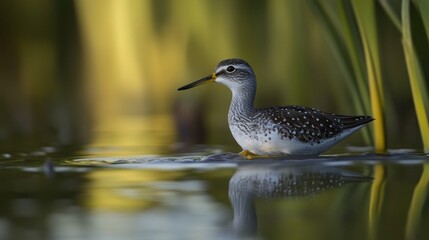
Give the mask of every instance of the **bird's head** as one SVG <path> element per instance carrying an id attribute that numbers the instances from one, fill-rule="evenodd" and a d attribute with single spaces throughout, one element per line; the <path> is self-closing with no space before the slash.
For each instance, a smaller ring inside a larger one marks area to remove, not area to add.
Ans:
<path id="1" fill-rule="evenodd" d="M 214 73 L 194 82 L 181 87 L 178 89 L 179 91 L 189 89 L 206 83 L 215 82 L 220 83 L 230 88 L 232 92 L 242 89 L 252 88 L 256 88 L 256 80 L 255 75 L 252 68 L 246 61 L 239 59 L 227 59 L 220 62 L 217 66 Z"/>

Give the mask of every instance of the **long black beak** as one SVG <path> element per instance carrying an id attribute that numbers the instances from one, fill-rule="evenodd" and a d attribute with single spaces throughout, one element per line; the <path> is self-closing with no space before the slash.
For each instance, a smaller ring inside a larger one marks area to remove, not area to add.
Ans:
<path id="1" fill-rule="evenodd" d="M 179 91 L 188 89 L 207 83 L 214 82 L 216 78 L 217 77 L 215 73 L 212 74 L 201 79 L 186 85 L 181 87 L 177 89 Z"/>

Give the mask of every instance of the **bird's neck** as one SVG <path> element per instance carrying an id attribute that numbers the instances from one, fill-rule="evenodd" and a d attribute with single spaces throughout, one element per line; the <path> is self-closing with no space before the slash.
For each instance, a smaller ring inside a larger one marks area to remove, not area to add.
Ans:
<path id="1" fill-rule="evenodd" d="M 229 111 L 229 115 L 234 114 L 241 114 L 248 115 L 254 113 L 255 110 L 253 106 L 256 92 L 256 88 L 243 88 L 239 89 L 236 89 L 232 90 L 232 99 Z"/>

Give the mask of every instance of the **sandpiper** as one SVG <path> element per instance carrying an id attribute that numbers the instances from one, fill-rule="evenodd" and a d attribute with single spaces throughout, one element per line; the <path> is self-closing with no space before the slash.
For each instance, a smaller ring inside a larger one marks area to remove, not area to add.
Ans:
<path id="1" fill-rule="evenodd" d="M 205 83 L 214 82 L 220 83 L 228 87 L 232 93 L 232 99 L 229 110 L 228 117 L 229 128 L 234 138 L 243 150 L 240 154 L 248 158 L 257 155 L 271 156 L 284 155 L 318 155 L 327 150 L 374 119 L 369 116 L 351 116 L 334 114 L 321 111 L 317 109 L 300 106 L 282 106 L 262 108 L 253 108 L 256 91 L 256 77 L 254 71 L 246 61 L 239 59 L 228 59 L 220 62 L 212 74 L 178 89 L 179 91 L 189 89 Z"/>

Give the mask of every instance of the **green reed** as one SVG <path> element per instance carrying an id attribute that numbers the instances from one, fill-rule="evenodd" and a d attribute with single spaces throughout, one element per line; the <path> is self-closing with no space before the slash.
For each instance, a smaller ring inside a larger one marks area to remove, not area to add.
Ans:
<path id="1" fill-rule="evenodd" d="M 401 8 L 402 14 L 401 18 L 396 14 L 392 1 L 382 0 L 357 0 L 349 1 L 339 0 L 327 1 L 315 0 L 311 2 L 316 14 L 330 41 L 347 83 L 351 91 L 351 95 L 355 108 L 358 112 L 371 110 L 375 120 L 373 133 L 375 152 L 382 153 L 386 151 L 385 110 L 385 97 L 386 93 L 383 87 L 383 77 L 381 69 L 381 63 L 378 33 L 376 18 L 382 12 L 377 10 L 375 5 L 379 4 L 390 20 L 391 24 L 402 34 L 403 48 L 415 110 L 425 152 L 429 152 L 429 104 L 428 89 L 425 83 L 425 78 L 423 68 L 417 53 L 421 52 L 413 42 L 413 38 L 416 34 L 410 31 L 423 31 L 429 39 L 429 1 L 417 0 L 413 2 L 423 22 L 424 29 L 413 28 L 410 18 L 409 0 L 403 0 Z"/>
<path id="2" fill-rule="evenodd" d="M 369 111 L 367 100 L 370 99 L 370 104 L 373 116 L 377 119 L 374 123 L 374 145 L 376 153 L 382 153 L 386 151 L 384 112 L 385 105 L 381 66 L 380 52 L 377 33 L 377 17 L 376 4 L 379 4 L 390 20 L 391 24 L 402 34 L 402 43 L 412 96 L 423 144 L 424 152 L 429 152 L 429 124 L 428 120 L 429 106 L 428 88 L 425 84 L 425 78 L 423 68 L 417 53 L 422 51 L 413 43 L 413 36 L 417 35 L 411 31 L 421 30 L 413 26 L 410 17 L 410 0 L 402 0 L 401 17 L 397 16 L 391 1 L 381 0 L 354 0 L 350 1 L 338 0 L 329 1 L 315 0 L 312 5 L 321 24 L 327 34 L 351 92 L 356 111 Z M 372 185 L 369 206 L 369 224 L 368 229 L 370 239 L 376 239 L 378 221 L 381 210 L 385 190 L 384 181 L 386 175 L 384 167 L 376 165 L 374 169 L 374 175 L 375 179 Z M 406 233 L 407 239 L 413 239 L 422 207 L 428 193 L 426 190 L 429 183 L 429 167 L 425 166 L 421 178 L 415 188 L 408 214 Z M 425 33 L 429 40 L 429 1 L 417 0 L 413 2 L 423 22 Z"/>
<path id="3" fill-rule="evenodd" d="M 349 89 L 352 102 L 356 111 L 360 114 L 362 114 L 370 112 L 370 106 L 369 95 L 367 89 L 368 87 L 365 78 L 365 72 L 361 54 L 362 50 L 360 46 L 360 40 L 355 30 L 352 26 L 351 20 L 352 17 L 350 12 L 346 10 L 345 3 L 341 1 L 333 1 L 329 2 L 325 1 L 313 1 L 311 5 L 327 35 L 328 39 L 333 51 L 334 55 L 337 60 L 340 70 L 344 76 L 345 83 Z M 365 140 L 366 142 L 370 142 L 369 130 L 363 131 Z"/>
<path id="4" fill-rule="evenodd" d="M 429 122 L 428 118 L 429 108 L 429 98 L 428 96 L 429 92 L 425 82 L 425 78 L 423 70 L 423 67 L 420 62 L 417 54 L 418 50 L 413 43 L 411 28 L 412 28 L 410 20 L 410 0 L 403 0 L 402 5 L 402 34 L 403 38 L 402 40 L 409 78 L 416 113 L 422 139 L 424 151 L 429 153 Z M 429 36 L 429 5 L 427 1 L 415 1 L 426 29 L 426 36 Z"/>
<path id="5" fill-rule="evenodd" d="M 414 103 L 418 122 L 420 128 L 424 151 L 429 153 L 429 120 L 428 122 L 429 104 L 428 89 L 425 83 L 425 78 L 423 70 L 423 67 L 419 61 L 417 53 L 418 50 L 413 43 L 412 28 L 410 18 L 410 0 L 403 0 L 401 12 L 402 22 L 403 45 L 411 88 Z M 428 195 L 429 175 L 429 165 L 427 164 L 423 166 L 423 171 L 418 183 L 415 187 L 408 213 L 405 237 L 408 239 L 418 239 L 415 234 L 418 227 L 418 219 L 421 219 L 421 213 Z M 428 41 L 429 39 L 429 1 L 417 0 L 415 2 L 417 9 L 420 13 Z"/>
<path id="6" fill-rule="evenodd" d="M 417 53 L 421 50 L 414 44 L 413 39 L 412 24 L 410 14 L 410 0 L 403 0 L 401 8 L 401 16 L 399 16 L 393 11 L 392 2 L 385 0 L 379 0 L 383 8 L 398 31 L 402 33 L 402 41 L 404 54 L 408 72 L 409 80 L 418 123 L 420 129 L 424 152 L 429 152 L 429 90 L 425 83 L 425 78 L 422 64 L 421 64 Z M 429 2 L 424 0 L 414 0 L 415 7 L 420 14 L 424 27 L 421 31 L 424 31 L 429 44 Z"/>
<path id="7" fill-rule="evenodd" d="M 385 152 L 386 147 L 385 140 L 384 111 L 384 102 L 381 71 L 377 38 L 375 14 L 373 1 L 363 0 L 365 1 L 348 2 L 341 0 L 334 1 L 313 1 L 314 10 L 321 21 L 323 27 L 326 31 L 346 81 L 349 87 L 354 105 L 359 113 L 372 111 L 372 115 L 376 119 L 374 123 L 374 138 L 375 152 L 380 153 Z M 357 21 L 357 25 L 353 23 Z"/>
<path id="8" fill-rule="evenodd" d="M 386 151 L 385 129 L 384 116 L 384 95 L 380 61 L 379 53 L 376 17 L 375 10 L 375 1 L 371 0 L 361 0 L 357 1 L 351 1 L 353 9 L 358 26 L 364 51 L 364 55 L 370 94 L 372 113 L 375 119 L 374 124 L 374 138 L 375 140 L 374 145 L 376 153 L 382 153 Z"/>

